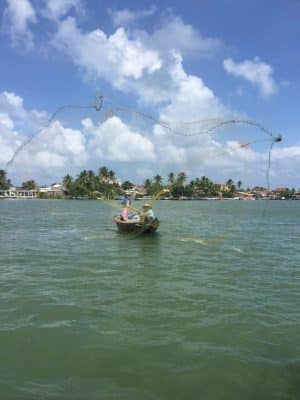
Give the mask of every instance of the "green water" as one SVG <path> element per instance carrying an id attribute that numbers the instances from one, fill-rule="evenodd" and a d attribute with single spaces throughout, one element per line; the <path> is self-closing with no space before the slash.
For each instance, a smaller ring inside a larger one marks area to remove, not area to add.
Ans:
<path id="1" fill-rule="evenodd" d="M 249 202 L 228 201 L 192 202 L 156 202 L 155 211 L 161 221 L 160 230 L 153 236 L 135 237 L 118 234 L 111 219 L 117 210 L 101 201 L 5 201 L 0 201 L 0 283 L 0 399 L 134 399 L 300 399 L 300 201 Z"/>

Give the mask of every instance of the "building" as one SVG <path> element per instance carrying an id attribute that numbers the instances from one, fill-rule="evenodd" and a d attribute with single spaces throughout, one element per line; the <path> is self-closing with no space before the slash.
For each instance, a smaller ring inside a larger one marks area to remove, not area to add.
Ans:
<path id="1" fill-rule="evenodd" d="M 6 199 L 34 199 L 38 198 L 38 190 L 36 189 L 28 189 L 11 187 L 9 189 L 5 190 L 0 190 L 0 197 Z"/>
<path id="2" fill-rule="evenodd" d="M 42 197 L 53 198 L 63 198 L 65 195 L 65 189 L 63 185 L 61 184 L 53 184 L 53 185 L 46 187 L 40 187 L 39 191 L 42 195 Z"/>

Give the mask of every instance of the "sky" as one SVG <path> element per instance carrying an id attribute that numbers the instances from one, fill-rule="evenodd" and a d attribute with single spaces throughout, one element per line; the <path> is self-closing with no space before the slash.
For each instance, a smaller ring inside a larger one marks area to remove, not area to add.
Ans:
<path id="1" fill-rule="evenodd" d="M 242 181 L 244 185 L 259 185 L 266 186 L 270 147 L 273 135 L 282 134 L 283 141 L 272 146 L 269 176 L 271 187 L 300 187 L 300 141 L 299 137 L 300 117 L 300 50 L 300 2 L 296 0 L 224 0 L 174 1 L 34 0 L 0 0 L 0 168 L 6 168 L 8 177 L 16 184 L 32 178 L 40 184 L 60 182 L 67 173 L 75 176 L 83 169 L 97 169 L 104 165 L 113 170 L 120 179 L 128 179 L 138 183 L 159 174 L 166 180 L 169 172 L 186 172 L 189 178 L 207 176 L 220 184 L 230 178 Z M 213 125 L 233 119 L 254 121 L 265 128 L 267 132 L 254 125 L 237 124 L 213 130 Z M 98 111 L 94 108 L 96 96 L 102 96 L 102 108 Z M 159 121 L 166 121 L 165 128 Z"/>

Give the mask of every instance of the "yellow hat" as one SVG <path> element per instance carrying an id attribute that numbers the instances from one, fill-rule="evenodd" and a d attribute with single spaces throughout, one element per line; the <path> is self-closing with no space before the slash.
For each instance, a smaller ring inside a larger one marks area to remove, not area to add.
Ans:
<path id="1" fill-rule="evenodd" d="M 143 208 L 151 208 L 151 205 L 147 203 L 143 205 Z"/>

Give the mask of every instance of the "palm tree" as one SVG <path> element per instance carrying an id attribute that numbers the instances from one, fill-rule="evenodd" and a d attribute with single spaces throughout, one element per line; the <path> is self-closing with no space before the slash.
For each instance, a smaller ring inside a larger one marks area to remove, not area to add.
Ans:
<path id="1" fill-rule="evenodd" d="M 186 180 L 187 176 L 185 172 L 180 172 L 178 175 L 176 184 L 177 184 L 179 190 L 181 191 L 181 195 L 183 196 L 184 192 L 184 183 Z"/>
<path id="2" fill-rule="evenodd" d="M 229 188 L 228 197 L 233 197 L 234 193 L 236 189 L 234 183 L 232 179 L 228 179 L 226 183 L 227 187 Z"/>
<path id="3" fill-rule="evenodd" d="M 175 179 L 175 175 L 174 172 L 170 172 L 168 175 L 168 182 L 171 184 L 173 184 Z"/>
<path id="4" fill-rule="evenodd" d="M 116 177 L 115 172 L 113 170 L 109 170 L 108 172 L 108 176 L 110 180 L 114 181 Z"/>
<path id="5" fill-rule="evenodd" d="M 177 179 L 177 183 L 179 186 L 183 186 L 183 185 L 186 180 L 187 176 L 185 172 L 180 172 L 178 175 Z"/>
<path id="6" fill-rule="evenodd" d="M 73 182 L 73 178 L 68 174 L 63 178 L 63 185 L 67 190 L 70 189 L 71 186 Z"/>
<path id="7" fill-rule="evenodd" d="M 238 189 L 240 189 L 242 185 L 242 181 L 240 179 L 238 182 L 237 180 L 237 185 Z"/>
<path id="8" fill-rule="evenodd" d="M 87 173 L 87 186 L 89 190 L 95 190 L 96 183 L 95 180 L 96 176 L 95 178 L 95 173 L 91 170 L 90 169 Z"/>
<path id="9" fill-rule="evenodd" d="M 122 186 L 122 189 L 125 190 L 132 189 L 134 186 L 135 185 L 131 182 L 127 180 L 128 181 L 124 181 L 121 186 Z"/>
<path id="10" fill-rule="evenodd" d="M 77 179 L 78 183 L 82 185 L 87 186 L 89 179 L 89 175 L 87 170 L 82 170 L 84 171 L 81 171 Z"/>
<path id="11" fill-rule="evenodd" d="M 162 178 L 158 173 L 154 178 L 154 180 L 157 186 L 160 186 L 162 182 Z"/>
<path id="12" fill-rule="evenodd" d="M 9 188 L 11 184 L 10 180 L 6 178 L 6 171 L 1 169 L 0 172 L 0 189 L 5 190 Z"/>
<path id="13" fill-rule="evenodd" d="M 227 180 L 226 184 L 229 188 L 230 187 L 233 185 L 233 181 L 231 178 Z"/>
<path id="14" fill-rule="evenodd" d="M 146 189 L 150 187 L 152 182 L 151 181 L 149 178 L 147 178 L 144 183 L 144 186 Z"/>
<path id="15" fill-rule="evenodd" d="M 106 181 L 109 176 L 109 172 L 107 167 L 104 166 L 99 168 L 99 177 L 100 181 Z"/>
<path id="16" fill-rule="evenodd" d="M 29 180 L 22 183 L 22 188 L 26 189 L 27 190 L 31 190 L 36 189 L 37 186 L 34 180 Z"/>

